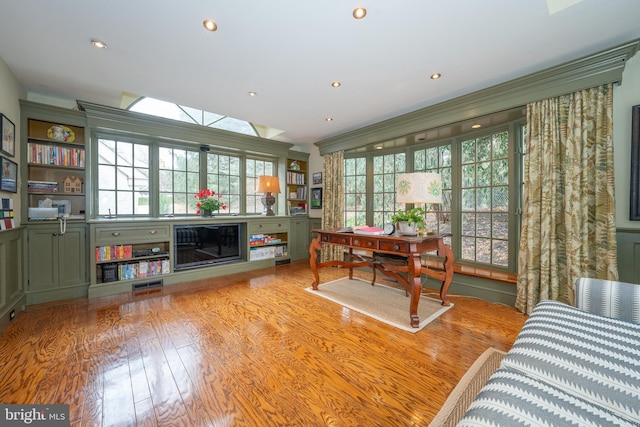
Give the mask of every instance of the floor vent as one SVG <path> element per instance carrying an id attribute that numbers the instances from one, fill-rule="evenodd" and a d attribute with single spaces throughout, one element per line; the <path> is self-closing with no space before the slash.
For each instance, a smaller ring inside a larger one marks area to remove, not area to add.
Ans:
<path id="1" fill-rule="evenodd" d="M 163 285 L 163 281 L 164 280 L 160 279 L 159 280 L 155 280 L 146 282 L 142 282 L 134 283 L 132 286 L 132 291 L 137 291 L 152 288 L 162 287 Z"/>
<path id="2" fill-rule="evenodd" d="M 291 260 L 288 258 L 284 259 L 277 260 L 275 261 L 275 265 L 290 264 Z"/>

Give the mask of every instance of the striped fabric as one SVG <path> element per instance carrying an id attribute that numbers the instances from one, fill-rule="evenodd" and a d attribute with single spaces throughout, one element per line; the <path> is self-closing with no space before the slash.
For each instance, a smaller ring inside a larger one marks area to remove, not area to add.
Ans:
<path id="1" fill-rule="evenodd" d="M 640 323 L 640 285 L 615 281 L 587 278 L 581 278 L 576 281 L 576 306 L 582 310 L 599 315 L 616 318 L 636 323 Z"/>
<path id="2" fill-rule="evenodd" d="M 547 425 L 551 426 L 570 425 L 631 425 L 640 426 L 640 324 L 595 315 L 556 301 L 543 301 L 536 306 L 517 338 L 512 348 L 502 361 L 501 368 L 493 374 L 459 424 L 464 426 L 481 425 L 509 426 L 520 425 Z"/>

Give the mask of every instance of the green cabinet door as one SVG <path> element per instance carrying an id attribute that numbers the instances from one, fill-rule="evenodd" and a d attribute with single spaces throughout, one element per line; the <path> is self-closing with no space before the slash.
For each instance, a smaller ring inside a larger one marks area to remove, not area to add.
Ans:
<path id="1" fill-rule="evenodd" d="M 294 217 L 291 218 L 290 226 L 289 245 L 289 253 L 292 260 L 304 259 L 309 257 L 309 221 L 308 217 Z"/>
<path id="2" fill-rule="evenodd" d="M 86 225 L 67 225 L 65 233 L 61 233 L 58 223 L 44 226 L 29 226 L 28 233 L 27 252 L 28 260 L 27 276 L 28 284 L 27 289 L 28 303 L 33 304 L 86 295 L 86 291 L 88 287 L 87 268 L 87 260 Z"/>

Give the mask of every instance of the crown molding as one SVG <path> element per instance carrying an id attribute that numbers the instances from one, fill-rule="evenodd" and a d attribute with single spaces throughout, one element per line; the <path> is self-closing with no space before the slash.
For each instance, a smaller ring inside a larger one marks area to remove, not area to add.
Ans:
<path id="1" fill-rule="evenodd" d="M 212 147 L 218 147 L 233 151 L 280 156 L 286 156 L 293 144 L 240 134 L 234 132 L 218 129 L 152 116 L 145 114 L 78 100 L 77 103 L 79 107 L 87 116 L 87 123 L 93 131 L 115 131 L 119 133 L 125 132 L 166 140 L 180 141 L 197 145 L 208 145 Z"/>
<path id="2" fill-rule="evenodd" d="M 455 98 L 396 117 L 314 143 L 322 155 L 342 150 L 346 151 L 366 145 L 383 142 L 400 136 L 423 131 L 465 120 L 525 105 L 532 102 L 608 83 L 621 82 L 626 61 L 635 55 L 640 47 L 640 38 L 578 59 L 481 90 Z"/>

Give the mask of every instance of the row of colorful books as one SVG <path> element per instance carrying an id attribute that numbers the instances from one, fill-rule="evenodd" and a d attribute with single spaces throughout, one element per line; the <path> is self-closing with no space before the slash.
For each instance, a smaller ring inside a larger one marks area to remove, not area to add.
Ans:
<path id="1" fill-rule="evenodd" d="M 96 247 L 95 252 L 96 261 L 106 261 L 118 259 L 128 259 L 133 257 L 132 245 L 113 245 L 109 246 L 104 246 Z"/>
<path id="2" fill-rule="evenodd" d="M 287 183 L 291 184 L 300 185 L 305 185 L 305 173 L 294 172 L 288 171 L 287 174 Z"/>
<path id="3" fill-rule="evenodd" d="M 278 238 L 278 237 L 266 234 L 250 234 L 250 246 L 258 246 L 268 244 L 274 244 L 281 243 L 282 239 Z"/>
<path id="4" fill-rule="evenodd" d="M 34 164 L 40 164 L 60 166 L 78 167 L 83 168 L 85 165 L 85 151 L 84 149 L 55 146 L 32 143 L 28 143 L 27 160 L 28 162 Z"/>
<path id="5" fill-rule="evenodd" d="M 135 263 L 120 264 L 118 267 L 118 280 L 127 280 L 155 276 L 170 273 L 170 263 L 169 259 L 162 259 L 164 260 L 142 261 Z"/>

